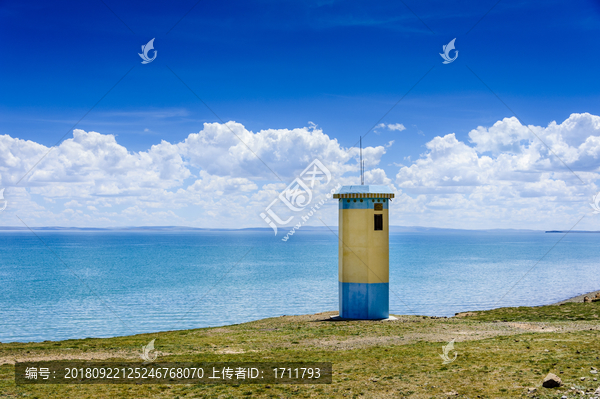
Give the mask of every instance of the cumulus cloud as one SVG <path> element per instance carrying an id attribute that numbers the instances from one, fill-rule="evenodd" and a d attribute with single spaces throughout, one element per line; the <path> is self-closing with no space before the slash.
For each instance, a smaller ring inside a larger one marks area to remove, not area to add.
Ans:
<path id="1" fill-rule="evenodd" d="M 91 131 L 75 130 L 72 137 L 52 149 L 37 143 L 5 135 L 0 136 L 0 187 L 6 188 L 5 196 L 10 205 L 0 215 L 2 225 L 18 225 L 17 214 L 30 225 L 95 226 L 168 225 L 241 228 L 267 225 L 259 215 L 316 158 L 331 171 L 332 182 L 328 185 L 317 182 L 311 192 L 317 201 L 337 185 L 357 184 L 359 180 L 358 148 L 345 148 L 311 122 L 308 127 L 289 129 L 269 129 L 253 132 L 241 124 L 231 121 L 224 124 L 207 122 L 198 133 L 189 134 L 182 142 L 171 143 L 164 140 L 144 151 L 131 152 L 113 136 Z M 598 191 L 596 183 L 600 177 L 600 117 L 584 113 L 572 115 L 561 123 L 552 122 L 545 127 L 521 125 L 516 118 L 505 118 L 489 126 L 480 126 L 470 131 L 466 141 L 459 140 L 454 133 L 447 132 L 425 143 L 425 151 L 416 161 L 405 155 L 408 166 L 398 163 L 401 159 L 388 158 L 385 169 L 379 165 L 393 143 L 363 148 L 366 184 L 389 184 L 396 192 L 391 219 L 391 224 L 467 228 L 501 228 L 568 229 L 583 213 L 588 212 L 591 194 Z M 328 201 L 320 217 L 330 225 L 337 224 L 336 202 Z M 280 201 L 271 207 L 283 220 L 295 215 Z M 396 132 L 404 130 L 403 124 L 381 125 Z M 18 181 L 44 156 L 43 160 L 17 185 Z"/>
<path id="2" fill-rule="evenodd" d="M 308 128 L 286 129 L 269 129 L 254 133 L 247 130 L 242 124 L 229 122 L 225 124 L 207 123 L 201 132 L 192 134 L 183 142 L 178 144 L 181 153 L 190 160 L 192 166 L 205 170 L 209 173 L 219 175 L 240 176 L 263 180 L 273 180 L 277 175 L 285 180 L 295 176 L 305 168 L 313 159 L 318 158 L 336 173 L 351 172 L 355 166 L 347 163 L 358 156 L 358 149 L 354 148 L 348 151 L 340 146 L 336 139 L 331 138 L 313 124 Z M 384 146 L 364 148 L 363 153 L 371 166 L 377 164 L 385 151 Z M 264 166 L 269 164 L 273 172 Z"/>
<path id="3" fill-rule="evenodd" d="M 425 144 L 427 151 L 410 166 L 401 167 L 397 174 L 395 182 L 404 195 L 421 199 L 421 205 L 432 211 L 430 215 L 437 215 L 437 222 L 462 225 L 468 222 L 467 215 L 472 215 L 472 224 L 481 227 L 492 225 L 507 227 L 554 228 L 570 228 L 569 221 L 575 223 L 580 215 L 586 212 L 585 205 L 591 193 L 597 192 L 596 182 L 600 177 L 600 117 L 588 114 L 573 114 L 561 124 L 553 122 L 546 127 L 521 125 L 516 118 L 505 118 L 488 128 L 480 126 L 469 133 L 470 143 L 460 142 L 453 133 L 437 137 Z M 558 221 L 556 215 L 562 215 Z"/>
<path id="4" fill-rule="evenodd" d="M 335 181 L 343 179 L 355 184 L 358 179 L 344 175 L 358 173 L 358 148 L 345 148 L 311 123 L 309 127 L 293 129 L 268 129 L 253 133 L 235 121 L 224 124 L 206 123 L 200 132 L 191 134 L 180 143 L 161 142 L 145 151 L 132 152 L 117 142 L 115 136 L 75 129 L 71 138 L 52 149 L 31 141 L 26 141 L 6 135 L 0 136 L 0 187 L 6 187 L 14 212 L 29 216 L 33 225 L 115 225 L 180 224 L 215 228 L 215 217 L 219 227 L 247 227 L 265 224 L 258 214 L 315 159 L 319 159 L 329 170 Z M 366 168 L 375 168 L 391 143 L 379 146 L 362 148 Z M 313 189 L 315 197 L 322 195 L 330 189 L 318 184 Z M 41 157 L 45 157 L 18 186 L 18 182 Z M 39 199 L 61 205 L 47 208 L 40 205 Z M 374 179 L 384 180 L 380 172 L 374 172 Z M 1 215 L 5 221 L 11 212 Z M 17 192 L 22 197 L 17 201 Z"/>

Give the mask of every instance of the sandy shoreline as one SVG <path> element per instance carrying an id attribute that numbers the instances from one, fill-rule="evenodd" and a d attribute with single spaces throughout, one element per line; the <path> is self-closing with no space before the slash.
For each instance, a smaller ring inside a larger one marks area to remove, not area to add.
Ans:
<path id="1" fill-rule="evenodd" d="M 594 298 L 597 293 L 600 293 L 600 290 L 596 290 L 598 291 L 594 291 L 584 294 L 562 301 L 552 304 L 553 305 L 557 305 L 565 303 L 576 302 L 583 302 L 584 297 L 587 296 L 591 298 Z"/>

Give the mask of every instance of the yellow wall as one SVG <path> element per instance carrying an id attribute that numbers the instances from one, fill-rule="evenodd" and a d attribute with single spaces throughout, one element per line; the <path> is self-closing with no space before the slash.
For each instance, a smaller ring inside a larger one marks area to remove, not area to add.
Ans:
<path id="1" fill-rule="evenodd" d="M 375 211 L 371 209 L 339 209 L 339 235 L 340 240 L 339 251 L 339 281 L 350 283 L 389 283 L 389 235 L 388 208 L 381 211 Z M 383 230 L 374 231 L 374 214 L 383 214 Z"/>

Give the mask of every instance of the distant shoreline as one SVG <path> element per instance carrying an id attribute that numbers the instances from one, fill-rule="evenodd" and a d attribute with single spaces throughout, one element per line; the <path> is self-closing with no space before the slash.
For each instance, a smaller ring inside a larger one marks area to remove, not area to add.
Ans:
<path id="1" fill-rule="evenodd" d="M 582 233 L 600 233 L 600 231 L 562 231 L 552 230 L 550 231 L 545 231 L 545 233 Z"/>
<path id="2" fill-rule="evenodd" d="M 135 226 L 113 227 L 72 227 L 50 226 L 35 227 L 13 226 L 0 226 L 0 231 L 27 231 L 31 230 L 40 231 L 73 231 L 92 232 L 96 231 L 100 232 L 121 231 L 162 231 L 166 232 L 171 231 L 175 232 L 198 231 L 257 231 L 272 232 L 273 230 L 269 227 L 225 228 L 206 228 L 186 226 Z M 390 225 L 390 233 L 401 232 L 415 233 L 432 232 L 478 232 L 501 233 L 544 233 L 544 230 L 521 229 L 459 229 L 432 227 L 416 226 L 398 226 Z M 303 226 L 303 230 L 320 231 L 330 231 L 330 228 L 338 228 L 337 224 L 329 227 L 321 226 Z"/>
<path id="3" fill-rule="evenodd" d="M 239 231 L 246 232 L 251 231 L 262 232 L 272 232 L 273 230 L 269 227 L 224 228 L 214 228 L 183 226 L 134 226 L 112 227 L 73 227 L 51 226 L 23 227 L 25 226 L 0 226 L 0 231 L 27 231 L 31 230 L 40 231 L 93 232 L 109 232 L 113 231 L 120 232 L 147 231 L 176 232 L 191 232 L 196 231 L 200 232 L 221 231 L 228 231 L 232 232 Z M 509 229 L 460 229 L 417 226 L 399 226 L 389 225 L 390 233 L 425 233 L 448 232 L 476 232 L 499 233 L 544 233 L 548 234 L 557 233 L 600 233 L 600 231 L 570 230 L 572 231 L 557 230 Z M 320 231 L 330 231 L 330 227 L 337 229 L 338 226 L 333 225 L 329 227 L 321 226 L 303 226 L 303 230 Z"/>

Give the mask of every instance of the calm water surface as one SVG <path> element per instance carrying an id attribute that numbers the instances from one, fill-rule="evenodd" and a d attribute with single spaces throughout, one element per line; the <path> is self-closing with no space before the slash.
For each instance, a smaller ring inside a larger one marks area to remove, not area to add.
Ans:
<path id="1" fill-rule="evenodd" d="M 0 232 L 0 342 L 57 340 L 70 338 L 107 337 L 139 333 L 223 325 L 283 315 L 314 313 L 337 309 L 337 238 L 330 232 L 299 231 L 286 242 L 274 238 L 271 232 L 234 231 L 230 232 L 36 232 L 46 245 L 30 232 Z M 390 235 L 390 313 L 448 316 L 461 311 L 507 306 L 548 304 L 600 288 L 600 234 L 569 234 L 548 253 L 561 234 L 467 232 L 429 233 L 394 233 Z"/>

